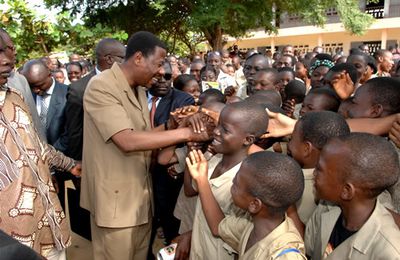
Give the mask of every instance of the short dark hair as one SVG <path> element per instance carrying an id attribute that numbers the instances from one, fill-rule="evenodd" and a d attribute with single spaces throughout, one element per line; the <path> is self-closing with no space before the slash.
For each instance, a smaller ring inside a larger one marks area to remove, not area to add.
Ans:
<path id="1" fill-rule="evenodd" d="M 246 98 L 247 101 L 256 103 L 261 105 L 272 104 L 276 106 L 280 107 L 282 103 L 282 99 L 280 94 L 278 91 L 274 90 L 261 90 L 256 92 L 254 92 L 256 93 Z"/>
<path id="2" fill-rule="evenodd" d="M 224 110 L 231 110 L 238 116 L 242 119 L 241 127 L 246 133 L 253 134 L 256 138 L 260 137 L 266 132 L 268 125 L 268 116 L 266 112 L 262 106 L 257 104 L 244 101 L 232 103 L 225 106 Z"/>
<path id="3" fill-rule="evenodd" d="M 345 62 L 347 63 L 341 63 L 334 66 L 329 71 L 336 72 L 346 71 L 349 75 L 351 79 L 354 84 L 358 81 L 358 74 L 357 70 L 353 64 L 349 63 Z"/>
<path id="4" fill-rule="evenodd" d="M 207 65 L 203 67 L 200 71 L 200 75 L 204 73 L 206 71 L 212 71 L 215 75 L 216 76 L 217 76 L 217 72 L 215 68 L 209 65 Z"/>
<path id="5" fill-rule="evenodd" d="M 71 62 L 66 65 L 66 69 L 68 72 L 68 67 L 70 67 L 72 65 L 79 67 L 82 72 L 83 68 L 80 62 L 74 61 L 75 62 Z"/>
<path id="6" fill-rule="evenodd" d="M 286 98 L 287 99 L 294 99 L 296 103 L 297 104 L 302 103 L 305 97 L 306 91 L 306 87 L 304 83 L 300 81 L 295 79 L 296 80 L 292 80 L 285 86 L 284 90 Z"/>
<path id="7" fill-rule="evenodd" d="M 399 79 L 387 77 L 379 77 L 368 80 L 362 87 L 367 89 L 373 104 L 381 104 L 386 112 L 390 114 L 399 113 L 400 111 L 400 83 Z"/>
<path id="8" fill-rule="evenodd" d="M 326 87 L 323 87 L 319 88 L 314 88 L 309 91 L 308 95 L 314 94 L 315 95 L 322 95 L 327 98 L 327 99 L 324 105 L 325 105 L 325 110 L 328 111 L 337 112 L 339 108 L 341 102 L 340 99 L 337 94 L 333 89 Z"/>
<path id="9" fill-rule="evenodd" d="M 297 60 L 296 57 L 292 56 L 294 55 L 286 54 L 284 54 L 280 57 L 290 57 L 292 65 L 292 67 L 296 64 Z"/>
<path id="10" fill-rule="evenodd" d="M 205 100 L 203 99 L 213 98 L 215 102 L 219 102 L 224 103 L 226 102 L 226 98 L 225 96 L 220 90 L 212 88 L 209 88 L 200 94 L 199 100 Z"/>
<path id="11" fill-rule="evenodd" d="M 298 201 L 302 196 L 304 189 L 304 177 L 301 168 L 297 162 L 288 156 L 283 154 L 266 151 L 261 151 L 249 155 L 243 162 L 241 167 L 250 170 L 246 176 L 248 181 L 248 192 L 253 196 L 261 200 L 263 204 L 267 207 L 269 211 L 284 214 L 288 207 Z"/>
<path id="12" fill-rule="evenodd" d="M 386 52 L 387 53 L 391 51 L 384 49 L 378 49 L 380 50 L 376 50 L 374 54 L 373 53 L 373 58 L 374 56 L 375 60 L 378 60 L 378 58 L 384 56 Z"/>
<path id="13" fill-rule="evenodd" d="M 299 127 L 304 141 L 308 141 L 315 147 L 320 151 L 327 142 L 329 138 L 337 136 L 347 135 L 350 133 L 350 129 L 344 117 L 337 113 L 329 111 L 312 111 L 307 113 L 302 117 L 298 120 Z"/>
<path id="14" fill-rule="evenodd" d="M 282 68 L 278 68 L 278 73 L 285 72 L 291 73 L 293 75 L 293 79 L 295 77 L 295 73 L 293 69 L 294 68 L 286 67 L 280 67 Z"/>
<path id="15" fill-rule="evenodd" d="M 400 171 L 398 154 L 392 144 L 383 137 L 373 135 L 365 133 L 351 133 L 351 134 L 330 139 L 328 145 L 332 142 L 337 141 L 341 143 L 350 150 L 343 158 L 343 164 L 344 181 L 350 180 L 352 181 L 371 198 L 376 197 L 382 192 L 393 185 L 398 181 Z"/>
<path id="16" fill-rule="evenodd" d="M 361 57 L 363 61 L 366 64 L 364 65 L 368 65 L 369 59 L 370 58 L 367 58 L 370 56 L 365 53 L 360 51 L 356 52 L 351 53 L 347 60 L 348 63 L 352 58 L 352 57 L 357 56 Z"/>
<path id="17" fill-rule="evenodd" d="M 157 37 L 153 34 L 149 32 L 145 31 L 140 31 L 133 34 L 128 41 L 127 47 L 126 50 L 125 60 L 127 60 L 137 52 L 141 52 L 145 58 L 153 54 L 157 46 L 158 47 L 159 47 L 166 50 L 167 49 L 165 44 Z"/>
<path id="18" fill-rule="evenodd" d="M 180 74 L 173 82 L 173 84 L 174 88 L 182 91 L 185 86 L 188 82 L 192 81 L 192 80 L 197 82 L 194 76 L 192 75 L 184 74 Z"/>

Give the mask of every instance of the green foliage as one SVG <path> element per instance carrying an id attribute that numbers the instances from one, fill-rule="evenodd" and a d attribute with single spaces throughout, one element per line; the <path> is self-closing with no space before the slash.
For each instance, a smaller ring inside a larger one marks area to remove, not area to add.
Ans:
<path id="1" fill-rule="evenodd" d="M 117 29 L 122 30 L 130 34 L 140 30 L 147 30 L 159 35 L 169 44 L 171 52 L 193 53 L 201 41 L 207 40 L 214 49 L 221 49 L 224 44 L 223 34 L 238 37 L 245 36 L 249 29 L 263 28 L 268 32 L 277 31 L 280 19 L 283 14 L 298 15 L 310 24 L 322 26 L 326 23 L 326 10 L 333 7 L 337 10 L 346 29 L 354 34 L 363 34 L 373 21 L 371 16 L 362 12 L 359 8 L 359 1 L 355 0 L 130 0 L 126 1 L 116 0 L 44 0 L 48 6 L 54 6 L 70 11 L 71 14 L 82 13 L 85 18 L 85 24 L 90 30 L 77 28 L 79 37 L 82 41 L 75 40 L 75 45 L 86 51 L 85 43 L 91 44 L 92 35 L 108 33 L 107 28 L 112 27 L 112 33 Z M 99 28 L 99 24 L 108 26 Z"/>
<path id="2" fill-rule="evenodd" d="M 13 40 L 17 50 L 17 59 L 20 64 L 29 59 L 46 56 L 53 52 L 57 52 L 66 51 L 70 53 L 75 52 L 82 55 L 90 55 L 95 45 L 101 38 L 110 37 L 123 41 L 128 38 L 128 34 L 121 30 L 117 30 L 111 27 L 107 27 L 99 23 L 94 26 L 88 27 L 82 24 L 72 24 L 76 17 L 67 12 L 63 12 L 58 15 L 55 23 L 48 20 L 44 15 L 40 15 L 28 7 L 25 0 L 7 0 L 5 1 L 0 1 L 0 3 L 6 4 L 4 10 L 1 10 L 0 19 L 5 29 L 10 35 Z"/>

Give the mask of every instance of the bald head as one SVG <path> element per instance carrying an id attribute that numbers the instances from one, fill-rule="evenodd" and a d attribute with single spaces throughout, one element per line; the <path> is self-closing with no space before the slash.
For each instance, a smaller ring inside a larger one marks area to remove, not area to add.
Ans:
<path id="1" fill-rule="evenodd" d="M 115 61 L 116 62 L 121 63 L 125 57 L 125 53 L 126 49 L 124 45 L 118 41 L 114 39 L 110 38 L 104 38 L 98 43 L 95 50 L 98 69 L 101 71 L 111 68 L 111 67 Z"/>
<path id="2" fill-rule="evenodd" d="M 53 80 L 49 69 L 45 63 L 38 59 L 34 59 L 36 60 L 31 60 L 24 64 L 23 68 L 20 73 L 25 76 L 28 82 L 33 93 L 38 95 L 42 95 L 52 86 Z"/>

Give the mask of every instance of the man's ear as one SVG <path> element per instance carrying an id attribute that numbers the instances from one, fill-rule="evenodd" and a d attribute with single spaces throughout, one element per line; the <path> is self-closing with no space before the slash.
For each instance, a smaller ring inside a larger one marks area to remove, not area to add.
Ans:
<path id="1" fill-rule="evenodd" d="M 105 58 L 105 60 L 108 65 L 112 65 L 114 62 L 114 60 L 111 55 L 106 55 Z"/>
<path id="2" fill-rule="evenodd" d="M 253 135 L 249 135 L 247 136 L 246 137 L 244 143 L 245 146 L 249 146 L 253 144 L 255 141 L 255 136 Z"/>
<path id="3" fill-rule="evenodd" d="M 372 104 L 370 116 L 373 118 L 377 118 L 381 117 L 382 114 L 384 110 L 382 105 L 380 104 L 374 104 L 373 106 Z"/>
<path id="4" fill-rule="evenodd" d="M 340 198 L 345 201 L 351 201 L 349 200 L 353 199 L 355 192 L 355 188 L 353 184 L 351 183 L 346 182 L 343 186 L 341 191 Z"/>
<path id="5" fill-rule="evenodd" d="M 142 53 L 143 52 L 138 51 L 137 52 L 133 54 L 133 57 L 135 65 L 139 65 L 142 61 L 144 57 Z"/>
<path id="6" fill-rule="evenodd" d="M 256 198 L 254 198 L 250 203 L 248 207 L 248 211 L 252 214 L 257 214 L 262 208 L 263 204 L 260 199 Z"/>
<path id="7" fill-rule="evenodd" d="M 312 152 L 314 148 L 312 144 L 310 143 L 312 142 L 307 141 L 303 141 L 303 156 L 306 157 L 310 157 Z"/>

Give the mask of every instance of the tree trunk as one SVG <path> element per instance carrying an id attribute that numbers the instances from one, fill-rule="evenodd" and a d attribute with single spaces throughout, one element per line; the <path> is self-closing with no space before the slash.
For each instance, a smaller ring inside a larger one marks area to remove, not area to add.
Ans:
<path id="1" fill-rule="evenodd" d="M 203 31 L 207 40 L 213 49 L 214 51 L 218 51 L 222 50 L 224 44 L 223 43 L 223 31 L 219 24 L 217 24 L 210 28 L 203 28 Z"/>

